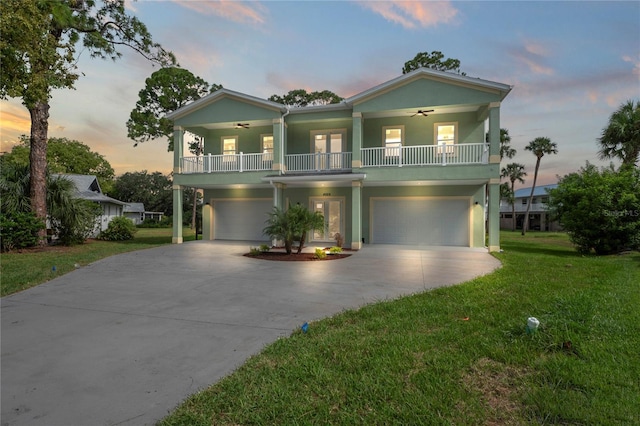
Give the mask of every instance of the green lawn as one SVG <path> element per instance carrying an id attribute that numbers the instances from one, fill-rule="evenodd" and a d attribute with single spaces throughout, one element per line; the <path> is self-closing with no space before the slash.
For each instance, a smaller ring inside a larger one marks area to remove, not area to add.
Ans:
<path id="1" fill-rule="evenodd" d="M 503 253 L 497 254 L 504 267 L 490 275 L 456 286 L 369 306 L 310 324 L 309 332 L 294 331 L 290 337 L 274 342 L 232 374 L 208 389 L 192 396 L 161 423 L 167 425 L 359 424 L 364 425 L 455 424 L 525 424 L 628 425 L 640 423 L 640 253 L 603 257 L 577 255 L 564 234 L 533 233 L 521 238 L 520 233 L 502 233 Z M 524 327 L 529 316 L 536 316 L 542 324 L 536 333 L 528 335 Z"/>
<path id="2" fill-rule="evenodd" d="M 171 228 L 161 228 L 153 229 L 143 228 L 138 230 L 133 240 L 118 242 L 91 240 L 84 244 L 70 247 L 48 247 L 44 250 L 30 249 L 19 252 L 2 253 L 0 257 L 0 284 L 1 296 L 5 296 L 34 286 L 71 271 L 77 266 L 83 266 L 112 255 L 171 243 L 172 233 Z M 195 235 L 192 230 L 185 228 L 182 233 L 185 241 L 194 240 Z"/>

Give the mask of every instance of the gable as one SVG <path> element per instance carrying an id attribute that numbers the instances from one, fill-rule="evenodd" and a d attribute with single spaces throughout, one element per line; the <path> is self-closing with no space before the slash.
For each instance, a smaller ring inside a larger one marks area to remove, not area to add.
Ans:
<path id="1" fill-rule="evenodd" d="M 454 82 L 439 78 L 420 77 L 415 79 L 408 80 L 397 85 L 390 86 L 361 97 L 354 101 L 354 111 L 360 112 L 407 108 L 418 108 L 426 106 L 440 106 L 470 104 L 483 104 L 502 101 L 503 96 L 500 91 L 477 85 L 470 84 L 464 81 Z"/>

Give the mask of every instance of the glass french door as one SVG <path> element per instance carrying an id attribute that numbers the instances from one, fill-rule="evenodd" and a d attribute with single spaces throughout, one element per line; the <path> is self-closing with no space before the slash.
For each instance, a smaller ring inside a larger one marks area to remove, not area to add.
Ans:
<path id="1" fill-rule="evenodd" d="M 342 168 L 343 133 L 339 132 L 340 133 L 325 133 L 315 134 L 314 139 L 314 151 L 316 154 L 316 170 L 338 169 Z"/>
<path id="2" fill-rule="evenodd" d="M 343 201 L 339 199 L 329 199 L 324 198 L 312 200 L 313 210 L 315 212 L 320 212 L 324 217 L 324 225 L 322 229 L 313 229 L 312 241 L 323 242 L 335 241 L 335 234 L 338 233 L 343 234 L 342 225 L 342 207 Z"/>

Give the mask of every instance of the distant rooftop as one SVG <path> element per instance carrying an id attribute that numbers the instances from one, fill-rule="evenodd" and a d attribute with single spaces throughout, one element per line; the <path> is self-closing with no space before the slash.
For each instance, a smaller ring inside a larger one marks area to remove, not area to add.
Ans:
<path id="1" fill-rule="evenodd" d="M 536 186 L 534 191 L 533 196 L 542 196 L 547 195 L 548 190 L 557 188 L 558 184 L 552 184 L 548 185 L 544 185 Z M 531 192 L 531 187 L 526 188 L 522 188 L 515 191 L 514 198 L 525 198 L 530 196 Z"/>

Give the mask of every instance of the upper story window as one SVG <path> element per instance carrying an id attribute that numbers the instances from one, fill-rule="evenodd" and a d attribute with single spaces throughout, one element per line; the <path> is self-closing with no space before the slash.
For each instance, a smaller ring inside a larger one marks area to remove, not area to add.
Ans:
<path id="1" fill-rule="evenodd" d="M 261 135 L 261 151 L 263 155 L 263 161 L 269 161 L 273 160 L 273 135 Z"/>
<path id="2" fill-rule="evenodd" d="M 237 153 L 238 141 L 238 136 L 231 136 L 227 137 L 222 137 L 222 154 L 224 155 L 223 160 L 226 161 L 232 161 Z"/>
<path id="3" fill-rule="evenodd" d="M 400 150 L 404 143 L 404 126 L 387 126 L 383 128 L 383 145 L 385 149 L 385 156 L 396 156 L 396 157 L 400 155 Z"/>
<path id="4" fill-rule="evenodd" d="M 450 154 L 454 153 L 454 146 L 457 142 L 457 123 L 435 123 L 435 137 L 436 145 L 438 146 L 437 150 L 438 154 L 447 153 L 445 154 Z"/>
<path id="5" fill-rule="evenodd" d="M 312 153 L 338 153 L 343 152 L 346 139 L 346 129 L 334 129 L 332 130 L 320 130 L 311 132 L 312 144 Z"/>

